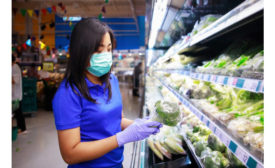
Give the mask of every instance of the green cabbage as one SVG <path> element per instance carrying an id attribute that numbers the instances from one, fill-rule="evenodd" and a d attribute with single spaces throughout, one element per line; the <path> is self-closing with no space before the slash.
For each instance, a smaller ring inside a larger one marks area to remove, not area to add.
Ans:
<path id="1" fill-rule="evenodd" d="M 180 115 L 180 111 L 178 105 L 178 104 L 172 102 L 164 101 L 157 101 L 155 104 L 156 109 L 156 113 L 157 113 L 155 118 L 153 119 L 160 122 L 166 125 L 171 126 L 176 126 L 178 122 L 179 122 L 181 118 Z"/>

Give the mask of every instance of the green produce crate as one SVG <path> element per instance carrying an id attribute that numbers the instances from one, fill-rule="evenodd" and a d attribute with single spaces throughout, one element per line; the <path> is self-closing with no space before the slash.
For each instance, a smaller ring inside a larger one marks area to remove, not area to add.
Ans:
<path id="1" fill-rule="evenodd" d="M 22 79 L 23 83 L 22 85 L 23 87 L 23 93 L 22 106 L 22 110 L 24 113 L 29 112 L 33 112 L 37 111 L 37 83 L 36 85 L 37 79 L 33 78 L 24 78 Z"/>

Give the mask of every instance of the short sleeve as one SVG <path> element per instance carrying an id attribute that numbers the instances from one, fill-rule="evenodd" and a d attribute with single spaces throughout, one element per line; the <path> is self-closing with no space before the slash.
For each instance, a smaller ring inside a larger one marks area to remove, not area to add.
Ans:
<path id="1" fill-rule="evenodd" d="M 63 81 L 55 95 L 52 103 L 55 120 L 56 128 L 58 130 L 62 130 L 75 128 L 80 126 L 80 122 L 81 120 L 80 116 L 82 111 L 81 101 L 81 97 L 74 92 L 70 86 L 66 87 Z"/>

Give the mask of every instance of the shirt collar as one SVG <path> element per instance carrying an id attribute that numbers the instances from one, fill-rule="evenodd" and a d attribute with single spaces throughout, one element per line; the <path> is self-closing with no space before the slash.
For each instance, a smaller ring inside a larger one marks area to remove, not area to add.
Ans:
<path id="1" fill-rule="evenodd" d="M 88 77 L 85 77 L 85 78 L 87 85 L 88 88 L 97 87 L 105 88 L 105 84 L 106 86 L 105 81 L 102 85 L 101 87 L 101 85 L 92 83 L 91 81 L 86 78 Z"/>

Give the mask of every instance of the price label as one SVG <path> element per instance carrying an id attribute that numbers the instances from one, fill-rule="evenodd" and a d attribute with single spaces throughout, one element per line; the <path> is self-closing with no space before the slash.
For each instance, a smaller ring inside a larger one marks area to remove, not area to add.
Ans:
<path id="1" fill-rule="evenodd" d="M 212 76 L 208 74 L 207 82 L 208 81 L 210 81 L 211 77 Z"/>
<path id="2" fill-rule="evenodd" d="M 223 135 L 221 131 L 218 129 L 216 129 L 215 133 L 217 137 L 221 140 Z"/>
<path id="3" fill-rule="evenodd" d="M 247 162 L 246 165 L 250 168 L 256 168 L 257 164 L 257 162 L 251 157 L 249 157 Z"/>
<path id="4" fill-rule="evenodd" d="M 225 85 L 229 84 L 228 83 L 228 77 L 225 77 L 223 83 Z"/>
<path id="5" fill-rule="evenodd" d="M 224 82 L 225 77 L 223 76 L 218 76 L 217 81 L 218 84 L 223 84 Z"/>
<path id="6" fill-rule="evenodd" d="M 246 79 L 244 83 L 243 88 L 250 91 L 257 91 L 257 88 L 260 82 L 261 81 L 256 80 Z"/>
<path id="7" fill-rule="evenodd" d="M 212 123 L 209 124 L 209 129 L 213 132 L 214 132 L 216 128 L 214 124 Z"/>
<path id="8" fill-rule="evenodd" d="M 208 80 L 208 75 L 206 74 L 204 74 L 203 80 L 206 81 Z"/>
<path id="9" fill-rule="evenodd" d="M 242 79 L 241 78 L 237 79 L 236 87 L 241 88 L 243 88 L 245 80 L 246 79 Z"/>
<path id="10" fill-rule="evenodd" d="M 212 75 L 211 81 L 214 82 L 216 82 L 217 76 L 216 75 Z"/>
<path id="11" fill-rule="evenodd" d="M 229 77 L 228 81 L 228 85 L 232 86 L 236 86 L 234 84 L 234 79 L 236 78 L 230 77 Z"/>
<path id="12" fill-rule="evenodd" d="M 236 86 L 238 79 L 239 78 L 233 78 L 233 80 L 232 85 L 235 86 Z"/>
<path id="13" fill-rule="evenodd" d="M 207 126 L 208 119 L 205 117 L 204 116 L 203 123 L 205 123 Z"/>
<path id="14" fill-rule="evenodd" d="M 235 153 L 235 154 L 239 160 L 241 160 L 245 165 L 247 163 L 249 156 L 246 152 L 239 147 L 238 147 Z"/>

